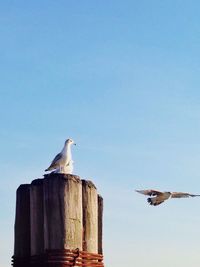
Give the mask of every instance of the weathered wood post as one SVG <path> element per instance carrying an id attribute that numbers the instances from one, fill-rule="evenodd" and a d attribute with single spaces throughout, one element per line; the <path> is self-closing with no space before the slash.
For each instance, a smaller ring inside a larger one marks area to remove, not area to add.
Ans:
<path id="1" fill-rule="evenodd" d="M 37 179 L 32 181 L 30 188 L 30 222 L 31 242 L 31 265 L 35 264 L 35 265 L 39 266 L 41 260 L 40 256 L 44 254 L 44 223 L 43 192 L 43 179 Z"/>
<path id="2" fill-rule="evenodd" d="M 98 195 L 98 254 L 103 254 L 103 200 L 102 196 Z"/>
<path id="3" fill-rule="evenodd" d="M 98 253 L 98 205 L 97 200 L 98 202 L 97 190 L 94 184 L 90 181 L 82 180 L 82 185 L 83 203 L 82 201 L 83 209 L 83 250 L 86 251 L 94 253 Z"/>
<path id="4" fill-rule="evenodd" d="M 16 267 L 19 266 L 21 267 L 30 265 L 29 264 L 30 258 L 30 185 L 28 184 L 23 184 L 18 187 L 16 195 L 16 203 L 15 224 L 15 229 L 14 248 L 14 252 L 13 261 Z"/>
<path id="5" fill-rule="evenodd" d="M 74 266 L 95 267 L 103 267 L 102 244 L 102 227 L 103 205 L 103 199 L 97 194 L 97 190 L 95 186 L 91 181 L 81 180 L 78 176 L 69 174 L 52 173 L 44 176 L 44 179 L 36 179 L 29 185 L 21 185 L 17 190 L 16 214 L 15 227 L 15 245 L 13 261 L 14 267 L 70 267 Z"/>
<path id="6" fill-rule="evenodd" d="M 54 249 L 73 249 L 78 248 L 82 251 L 82 194 L 81 181 L 79 177 L 74 175 L 66 174 L 67 175 L 59 174 L 52 174 L 47 176 L 44 180 L 44 241 L 45 249 L 51 250 Z"/>

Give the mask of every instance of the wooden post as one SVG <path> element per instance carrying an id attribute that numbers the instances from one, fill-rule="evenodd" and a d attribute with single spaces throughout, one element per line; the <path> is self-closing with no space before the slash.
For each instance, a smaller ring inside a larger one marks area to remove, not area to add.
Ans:
<path id="1" fill-rule="evenodd" d="M 103 239 L 103 199 L 99 194 L 98 196 L 98 254 L 103 254 L 103 242 L 102 237 Z"/>
<path id="2" fill-rule="evenodd" d="M 16 204 L 15 225 L 15 230 L 14 251 L 14 258 L 15 258 L 20 262 L 24 262 L 24 263 L 29 261 L 30 253 L 30 185 L 26 184 L 25 184 L 18 186 L 16 197 Z"/>
<path id="3" fill-rule="evenodd" d="M 37 179 L 32 181 L 30 188 L 30 215 L 31 235 L 31 256 L 36 255 L 40 255 L 44 253 L 44 221 L 43 200 L 43 179 Z"/>
<path id="4" fill-rule="evenodd" d="M 77 176 L 69 174 L 52 173 L 47 175 L 46 174 L 44 179 L 36 179 L 29 185 L 21 185 L 17 190 L 15 229 L 15 240 L 13 262 L 13 267 L 52 267 L 73 266 L 96 266 L 103 267 L 103 261 L 102 250 L 102 232 L 103 200 L 101 196 L 97 195 L 97 190 L 94 184 L 90 181 L 82 180 Z"/>
<path id="5" fill-rule="evenodd" d="M 74 249 L 78 248 L 82 251 L 82 198 L 81 181 L 78 176 L 67 174 L 62 174 L 54 173 L 45 176 L 44 183 L 44 245 L 45 249 Z"/>
<path id="6" fill-rule="evenodd" d="M 82 205 L 83 207 L 83 250 L 89 252 L 94 253 L 98 253 L 98 218 L 97 197 L 97 190 L 94 184 L 90 181 L 82 180 L 82 193 L 83 201 Z"/>

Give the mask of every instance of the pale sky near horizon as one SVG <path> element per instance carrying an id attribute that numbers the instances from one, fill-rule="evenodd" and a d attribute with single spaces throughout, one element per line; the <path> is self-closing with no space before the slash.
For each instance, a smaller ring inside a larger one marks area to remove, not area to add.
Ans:
<path id="1" fill-rule="evenodd" d="M 157 207 L 149 207 L 145 197 L 134 192 L 135 189 L 146 189 L 151 188 L 167 191 L 180 191 L 200 194 L 200 74 L 200 62 L 199 58 L 200 44 L 200 1 L 169 0 L 165 1 L 86 1 L 47 0 L 39 1 L 6 0 L 0 3 L 1 62 L 0 67 L 0 120 L 1 124 L 0 139 L 1 155 L 0 201 L 1 205 L 0 218 L 0 266 L 9 267 L 13 251 L 13 233 L 16 189 L 22 183 L 30 183 L 33 179 L 42 177 L 51 160 L 61 149 L 66 138 L 72 137 L 78 145 L 73 147 L 74 173 L 85 179 L 90 179 L 95 183 L 104 199 L 104 254 L 107 267 L 135 266 L 142 267 L 197 267 L 200 263 L 200 199 L 180 199 L 170 200 Z"/>

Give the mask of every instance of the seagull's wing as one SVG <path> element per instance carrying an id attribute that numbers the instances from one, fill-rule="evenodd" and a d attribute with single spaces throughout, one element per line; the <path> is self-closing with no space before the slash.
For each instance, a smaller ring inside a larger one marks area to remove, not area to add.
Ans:
<path id="1" fill-rule="evenodd" d="M 56 155 L 51 164 L 52 165 L 56 164 L 58 160 L 59 161 L 62 157 L 62 154 L 60 153 Z"/>
<path id="2" fill-rule="evenodd" d="M 171 194 L 171 198 L 184 198 L 193 197 L 200 196 L 200 195 L 186 193 L 180 192 L 172 192 Z"/>
<path id="3" fill-rule="evenodd" d="M 156 190 L 152 190 L 151 189 L 147 190 L 134 190 L 137 192 L 145 195 L 152 196 L 158 196 L 164 194 L 161 192 Z"/>
<path id="4" fill-rule="evenodd" d="M 58 154 L 57 154 L 50 165 L 45 171 L 47 171 L 53 169 L 55 168 L 53 167 L 56 167 L 58 161 L 62 158 L 62 154 L 60 153 Z"/>

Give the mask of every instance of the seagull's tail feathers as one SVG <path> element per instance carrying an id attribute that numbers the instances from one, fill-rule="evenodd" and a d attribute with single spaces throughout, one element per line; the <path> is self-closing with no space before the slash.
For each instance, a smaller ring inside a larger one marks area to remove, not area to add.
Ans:
<path id="1" fill-rule="evenodd" d="M 46 170 L 45 168 L 45 171 L 50 171 L 56 169 L 54 168 L 50 166 L 50 168 L 49 166 Z"/>
<path id="2" fill-rule="evenodd" d="M 147 198 L 147 202 L 151 205 L 155 206 L 159 205 L 164 202 L 163 200 L 159 200 L 156 198 Z"/>

